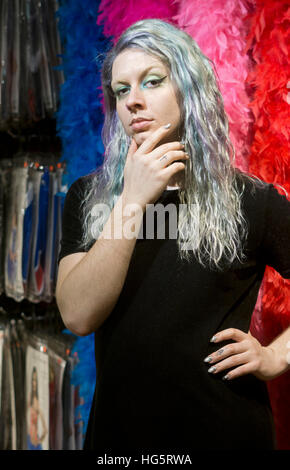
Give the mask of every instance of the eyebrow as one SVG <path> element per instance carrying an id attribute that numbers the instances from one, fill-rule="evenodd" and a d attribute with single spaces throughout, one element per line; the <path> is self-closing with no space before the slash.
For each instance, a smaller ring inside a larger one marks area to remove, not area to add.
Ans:
<path id="1" fill-rule="evenodd" d="M 158 65 L 153 65 L 155 66 L 151 66 L 144 70 L 143 71 L 141 74 L 141 77 L 144 77 L 150 70 L 155 69 L 159 69 Z M 114 83 L 115 82 L 111 82 L 111 87 L 114 88 L 112 87 L 118 84 L 127 84 L 126 80 L 119 79 L 119 80 Z"/>

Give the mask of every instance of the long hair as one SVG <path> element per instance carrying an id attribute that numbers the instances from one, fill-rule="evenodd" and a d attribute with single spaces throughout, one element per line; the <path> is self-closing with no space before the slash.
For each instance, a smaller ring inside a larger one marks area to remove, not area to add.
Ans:
<path id="1" fill-rule="evenodd" d="M 197 44 L 191 36 L 167 22 L 157 19 L 146 19 L 131 25 L 121 36 L 113 48 L 107 53 L 102 66 L 102 85 L 104 97 L 105 115 L 102 137 L 105 149 L 103 168 L 93 175 L 83 201 L 84 231 L 83 244 L 88 247 L 94 237 L 91 230 L 92 219 L 90 213 L 94 203 L 106 203 L 112 209 L 123 188 L 123 172 L 130 141 L 117 115 L 115 98 L 111 90 L 112 67 L 115 59 L 124 49 L 137 48 L 156 57 L 166 65 L 170 72 L 170 77 L 177 90 L 177 98 L 180 109 L 182 122 L 180 140 L 184 143 L 191 160 L 186 163 L 184 188 L 179 191 L 179 203 L 187 209 L 179 213 L 177 242 L 181 258 L 189 260 L 193 253 L 201 264 L 220 269 L 220 261 L 232 263 L 235 259 L 244 260 L 243 241 L 247 234 L 247 225 L 242 213 L 241 200 L 245 185 L 241 172 L 234 168 L 235 152 L 229 138 L 228 120 L 224 108 L 223 100 L 214 71 L 214 64 L 201 51 Z M 99 234 L 105 222 L 105 218 L 99 221 Z"/>

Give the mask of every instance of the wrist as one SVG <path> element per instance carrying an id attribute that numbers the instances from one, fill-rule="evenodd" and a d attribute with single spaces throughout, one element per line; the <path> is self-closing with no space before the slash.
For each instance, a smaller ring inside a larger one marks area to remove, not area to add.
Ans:
<path id="1" fill-rule="evenodd" d="M 120 198 L 120 202 L 122 205 L 123 213 L 127 215 L 129 211 L 130 213 L 130 209 L 135 209 L 140 212 L 145 213 L 146 209 L 146 202 L 145 202 L 140 199 L 130 195 L 124 190 L 121 195 Z"/>
<path id="2" fill-rule="evenodd" d="M 269 345 L 269 346 L 265 347 L 266 353 L 266 360 L 271 366 L 271 372 L 270 377 L 266 380 L 270 380 L 275 378 L 279 376 L 288 370 L 290 367 L 289 363 L 287 361 L 287 355 L 285 350 L 285 354 L 281 354 L 281 352 L 276 350 L 273 346 Z"/>
<path id="3" fill-rule="evenodd" d="M 138 237 L 139 231 L 142 224 L 143 216 L 143 209 L 141 204 L 132 201 L 127 195 L 122 193 L 118 199 L 108 220 L 107 221 L 101 234 L 98 240 L 109 239 L 119 240 L 123 239 L 132 240 Z"/>

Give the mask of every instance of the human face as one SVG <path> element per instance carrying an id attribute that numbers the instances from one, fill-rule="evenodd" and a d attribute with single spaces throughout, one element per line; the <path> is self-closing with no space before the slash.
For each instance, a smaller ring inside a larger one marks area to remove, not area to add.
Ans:
<path id="1" fill-rule="evenodd" d="M 116 98 L 116 109 L 121 122 L 127 135 L 134 138 L 138 146 L 151 134 L 161 126 L 171 122 L 170 131 L 166 139 L 158 144 L 180 139 L 179 130 L 181 120 L 180 116 L 180 112 L 173 83 L 170 79 L 170 73 L 168 69 L 157 57 L 150 55 L 139 49 L 126 49 L 115 58 L 113 65 L 111 86 Z M 147 120 L 134 124 L 131 120 L 142 118 Z"/>

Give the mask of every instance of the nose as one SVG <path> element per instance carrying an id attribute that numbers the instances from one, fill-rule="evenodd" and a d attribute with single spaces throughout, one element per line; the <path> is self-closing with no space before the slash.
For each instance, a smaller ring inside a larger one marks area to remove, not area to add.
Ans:
<path id="1" fill-rule="evenodd" d="M 135 108 L 144 108 L 145 104 L 145 100 L 143 91 L 138 87 L 134 87 L 132 86 L 127 96 L 126 105 L 129 110 L 131 110 Z"/>

